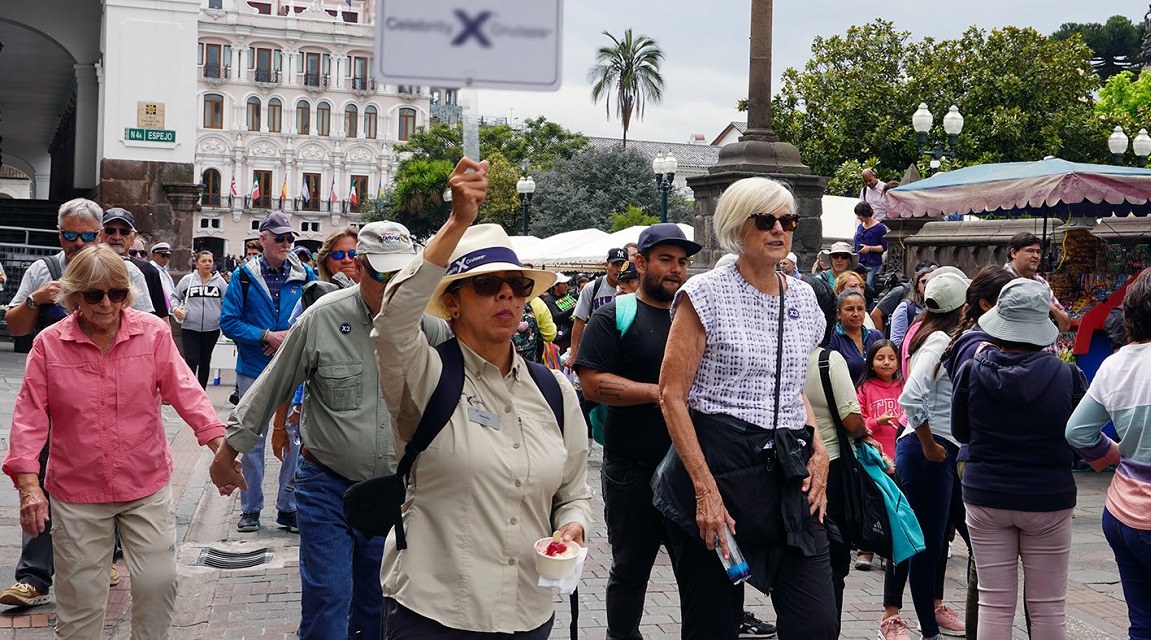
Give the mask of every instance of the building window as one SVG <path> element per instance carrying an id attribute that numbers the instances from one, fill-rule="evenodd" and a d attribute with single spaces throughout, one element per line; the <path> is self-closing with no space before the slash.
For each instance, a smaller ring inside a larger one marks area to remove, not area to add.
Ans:
<path id="1" fill-rule="evenodd" d="M 248 1 L 248 6 L 256 10 L 256 13 L 263 15 L 271 15 L 271 3 L 267 2 Z"/>
<path id="2" fill-rule="evenodd" d="M 277 98 L 270 98 L 268 104 L 268 111 L 267 115 L 268 125 L 268 131 L 278 133 L 281 131 L 282 107 L 281 101 Z"/>
<path id="3" fill-rule="evenodd" d="M 351 188 L 356 196 L 354 202 L 350 203 L 350 210 L 354 212 L 358 212 L 367 193 L 368 177 L 361 175 L 353 175 L 351 178 Z"/>
<path id="4" fill-rule="evenodd" d="M 222 9 L 222 0 L 208 0 L 208 9 Z"/>
<path id="5" fill-rule="evenodd" d="M 202 177 L 203 192 L 202 195 L 202 205 L 207 206 L 219 206 L 221 201 L 221 196 L 220 192 L 221 182 L 220 173 L 214 169 L 208 169 L 203 172 Z"/>
<path id="6" fill-rule="evenodd" d="M 218 44 L 205 44 L 203 47 L 203 77 L 208 78 L 219 78 L 226 77 L 223 73 L 223 47 Z"/>
<path id="7" fill-rule="evenodd" d="M 365 137 L 369 139 L 375 139 L 377 136 L 377 118 L 378 114 L 377 109 L 374 105 L 370 105 L 365 108 L 364 115 L 364 129 Z"/>
<path id="8" fill-rule="evenodd" d="M 307 52 L 301 52 L 301 68 L 304 73 L 304 86 L 325 88 L 327 86 L 327 82 L 330 72 L 330 56 L 326 54 Z"/>
<path id="9" fill-rule="evenodd" d="M 261 127 L 261 102 L 259 98 L 252 96 L 247 101 L 246 121 L 248 131 L 259 132 Z"/>
<path id="10" fill-rule="evenodd" d="M 263 220 L 255 219 L 253 218 L 250 222 L 250 231 L 253 232 L 260 233 L 259 228 Z"/>
<path id="11" fill-rule="evenodd" d="M 416 111 L 411 108 L 401 108 L 399 111 L 399 129 L 397 139 L 400 141 L 408 141 L 415 130 L 416 124 Z"/>
<path id="12" fill-rule="evenodd" d="M 358 133 L 357 128 L 358 120 L 359 116 L 357 107 L 354 105 L 347 105 L 345 112 L 345 122 L 344 126 L 346 138 L 356 138 Z"/>
<path id="13" fill-rule="evenodd" d="M 314 233 L 319 233 L 321 230 L 321 223 L 318 221 L 301 221 L 301 231 L 303 234 Z"/>
<path id="14" fill-rule="evenodd" d="M 301 209 L 315 211 L 320 210 L 320 174 L 312 173 L 303 173 L 303 183 L 308 196 L 307 200 L 301 203 Z"/>
<path id="15" fill-rule="evenodd" d="M 257 48 L 254 55 L 250 59 L 249 68 L 254 68 L 254 81 L 262 83 L 278 83 L 282 60 L 282 55 L 281 51 L 264 48 Z"/>
<path id="16" fill-rule="evenodd" d="M 349 67 L 349 74 L 354 72 L 352 86 L 353 90 L 366 90 L 368 87 L 368 72 L 369 60 L 365 57 L 353 57 L 352 63 Z"/>
<path id="17" fill-rule="evenodd" d="M 323 136 L 330 136 L 331 107 L 327 102 L 321 102 L 317 107 L 316 127 L 318 135 Z"/>
<path id="18" fill-rule="evenodd" d="M 257 170 L 253 172 L 254 180 L 254 185 L 258 185 L 258 193 L 256 198 L 254 198 L 251 206 L 254 208 L 270 208 L 271 204 L 272 172 L 268 171 Z"/>
<path id="19" fill-rule="evenodd" d="M 201 217 L 199 220 L 199 228 L 203 230 L 211 229 L 215 229 L 217 230 L 221 228 L 221 220 L 217 217 Z"/>
<path id="20" fill-rule="evenodd" d="M 206 94 L 204 98 L 204 111 L 203 124 L 204 128 L 221 129 L 223 126 L 222 120 L 223 108 L 223 97 L 218 94 Z"/>
<path id="21" fill-rule="evenodd" d="M 310 135 L 310 106 L 308 102 L 304 100 L 299 100 L 296 106 L 296 132 L 300 135 Z"/>

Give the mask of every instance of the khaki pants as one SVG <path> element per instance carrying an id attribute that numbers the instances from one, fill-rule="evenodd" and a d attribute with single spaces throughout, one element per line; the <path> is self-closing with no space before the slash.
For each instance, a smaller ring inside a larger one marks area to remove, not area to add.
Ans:
<path id="1" fill-rule="evenodd" d="M 154 640 L 168 638 L 175 602 L 177 579 L 175 556 L 175 517 L 170 505 L 170 488 L 166 486 L 155 494 L 130 502 L 96 503 L 68 503 L 52 498 L 54 556 L 56 576 L 57 618 L 57 639 L 98 640 L 102 634 L 109 588 L 108 574 L 113 552 L 115 531 L 119 531 L 125 561 L 131 576 L 131 640 Z"/>

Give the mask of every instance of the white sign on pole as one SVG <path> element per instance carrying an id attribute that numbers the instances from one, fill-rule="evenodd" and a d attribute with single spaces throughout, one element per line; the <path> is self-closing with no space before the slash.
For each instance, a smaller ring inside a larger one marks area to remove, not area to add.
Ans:
<path id="1" fill-rule="evenodd" d="M 558 90 L 561 84 L 562 0 L 377 0 L 375 55 L 377 81 L 388 84 L 528 90 Z"/>

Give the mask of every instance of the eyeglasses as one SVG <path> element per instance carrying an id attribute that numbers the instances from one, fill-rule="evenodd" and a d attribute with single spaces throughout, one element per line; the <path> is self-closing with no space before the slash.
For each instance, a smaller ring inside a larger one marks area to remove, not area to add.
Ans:
<path id="1" fill-rule="evenodd" d="M 119 303 L 124 301 L 129 293 L 128 289 L 114 289 L 106 291 L 98 290 L 83 291 L 81 294 L 85 302 L 92 305 L 100 304 L 106 295 L 111 303 Z"/>
<path id="2" fill-rule="evenodd" d="M 142 258 L 146 257 L 148 255 L 146 251 L 142 250 L 130 249 L 129 254 L 131 257 Z"/>
<path id="3" fill-rule="evenodd" d="M 378 272 L 371 268 L 366 259 L 361 262 L 364 272 L 373 280 L 382 284 L 386 284 L 398 274 L 398 271 L 382 272 Z"/>
<path id="4" fill-rule="evenodd" d="M 498 294 L 505 283 L 510 286 L 513 296 L 520 297 L 526 297 L 531 295 L 534 285 L 534 279 L 522 276 L 518 277 L 503 278 L 487 275 L 482 275 L 459 281 L 451 289 L 457 290 L 470 283 L 473 290 L 478 296 L 493 296 Z"/>
<path id="5" fill-rule="evenodd" d="M 67 242 L 74 242 L 78 239 L 84 240 L 82 242 L 90 243 L 95 241 L 98 235 L 97 231 L 78 232 L 65 230 L 60 230 L 61 235 Z"/>
<path id="6" fill-rule="evenodd" d="M 284 234 L 282 235 L 275 235 L 273 240 L 277 243 L 281 244 L 286 242 L 290 243 L 294 242 L 294 234 Z"/>
<path id="7" fill-rule="evenodd" d="M 133 229 L 129 228 L 113 227 L 106 226 L 102 228 L 105 235 L 110 236 L 118 235 L 124 237 L 125 237 L 133 233 Z"/>
<path id="8" fill-rule="evenodd" d="M 346 256 L 349 259 L 354 259 L 357 255 L 356 249 L 352 249 L 347 251 L 339 250 L 331 251 L 329 255 L 333 259 L 337 261 L 341 261 L 345 259 Z"/>
<path id="9" fill-rule="evenodd" d="M 798 215 L 793 213 L 783 215 L 778 217 L 772 214 L 762 213 L 755 213 L 747 216 L 754 221 L 757 230 L 762 231 L 772 231 L 777 221 L 780 225 L 783 232 L 791 232 L 795 230 L 799 223 L 800 219 Z"/>

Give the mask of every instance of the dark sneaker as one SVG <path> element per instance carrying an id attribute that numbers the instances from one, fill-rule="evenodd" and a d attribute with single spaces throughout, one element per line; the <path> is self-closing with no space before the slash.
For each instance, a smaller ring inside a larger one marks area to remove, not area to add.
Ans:
<path id="1" fill-rule="evenodd" d="M 774 638 L 776 635 L 776 629 L 774 625 L 762 621 L 756 618 L 752 613 L 745 611 L 741 620 L 738 638 Z"/>
<path id="2" fill-rule="evenodd" d="M 237 531 L 242 532 L 256 532 L 260 527 L 259 512 L 254 513 L 243 513 L 237 525 Z"/>
<path id="3" fill-rule="evenodd" d="M 291 533 L 298 533 L 299 529 L 297 525 L 297 511 L 278 511 L 278 512 L 276 520 L 277 524 L 284 526 Z"/>

